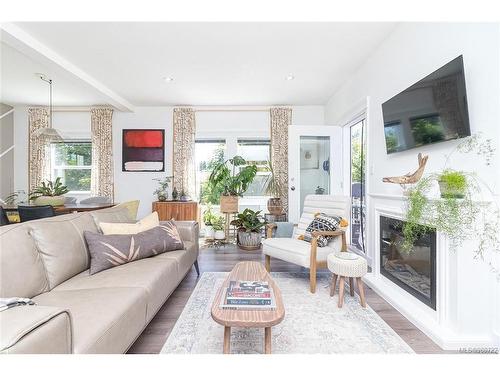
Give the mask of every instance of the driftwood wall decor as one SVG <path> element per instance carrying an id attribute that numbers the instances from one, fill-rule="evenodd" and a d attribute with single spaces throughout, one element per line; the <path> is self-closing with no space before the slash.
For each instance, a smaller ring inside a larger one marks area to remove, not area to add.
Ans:
<path id="1" fill-rule="evenodd" d="M 419 181 L 423 174 L 428 159 L 428 155 L 424 156 L 420 153 L 418 155 L 418 161 L 419 167 L 415 172 L 406 174 L 407 175 L 392 177 L 384 177 L 382 182 L 401 184 L 399 185 L 413 184 Z"/>

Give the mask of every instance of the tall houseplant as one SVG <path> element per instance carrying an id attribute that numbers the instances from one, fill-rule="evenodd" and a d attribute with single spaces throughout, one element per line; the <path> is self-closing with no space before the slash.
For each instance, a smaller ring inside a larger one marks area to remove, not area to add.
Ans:
<path id="1" fill-rule="evenodd" d="M 35 205 L 45 205 L 60 206 L 64 205 L 65 199 L 64 195 L 69 191 L 67 186 L 63 185 L 61 181 L 61 177 L 57 177 L 55 181 L 47 181 L 47 183 L 44 181 L 29 194 L 29 200 L 33 200 Z"/>
<path id="2" fill-rule="evenodd" d="M 235 220 L 231 221 L 231 225 L 236 226 L 238 231 L 238 245 L 245 250 L 255 250 L 260 248 L 262 235 L 261 234 L 261 230 L 268 223 L 261 214 L 261 211 L 254 211 L 250 209 L 245 209 L 243 212 L 238 214 Z"/>
<path id="3" fill-rule="evenodd" d="M 238 212 L 238 197 L 242 196 L 244 192 L 246 192 L 256 175 L 257 171 L 257 166 L 253 165 L 246 165 L 246 161 L 241 156 L 236 156 L 225 161 L 216 163 L 209 177 L 208 183 L 211 185 L 211 189 L 217 191 L 217 190 L 222 191 L 221 202 L 221 212 Z"/>
<path id="4" fill-rule="evenodd" d="M 282 187 L 280 182 L 274 173 L 272 162 L 269 159 L 268 164 L 268 170 L 270 173 L 268 177 L 265 182 L 264 191 L 266 195 L 270 197 L 267 202 L 267 207 L 270 214 L 275 215 L 281 215 L 283 212 L 283 203 L 280 196 L 282 191 Z"/>

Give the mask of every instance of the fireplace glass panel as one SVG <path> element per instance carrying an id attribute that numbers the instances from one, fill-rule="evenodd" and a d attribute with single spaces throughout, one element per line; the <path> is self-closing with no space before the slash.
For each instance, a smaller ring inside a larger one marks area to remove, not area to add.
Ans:
<path id="1" fill-rule="evenodd" d="M 388 217 L 380 216 L 380 270 L 383 275 L 430 307 L 436 309 L 435 289 L 436 273 L 435 263 L 436 251 L 436 235 L 434 230 L 429 230 L 417 238 L 411 251 L 403 251 L 402 244 L 404 239 L 402 230 L 404 222 L 400 220 Z"/>

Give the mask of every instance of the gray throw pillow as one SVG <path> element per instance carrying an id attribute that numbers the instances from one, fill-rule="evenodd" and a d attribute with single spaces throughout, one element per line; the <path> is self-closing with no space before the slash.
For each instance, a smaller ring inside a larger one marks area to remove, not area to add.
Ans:
<path id="1" fill-rule="evenodd" d="M 103 270 L 169 251 L 184 249 L 184 245 L 181 239 L 178 231 L 175 225 L 172 221 L 168 221 L 159 226 L 146 231 L 131 235 L 105 235 L 88 231 L 83 232 L 87 243 L 90 254 L 90 274 L 94 274 Z"/>

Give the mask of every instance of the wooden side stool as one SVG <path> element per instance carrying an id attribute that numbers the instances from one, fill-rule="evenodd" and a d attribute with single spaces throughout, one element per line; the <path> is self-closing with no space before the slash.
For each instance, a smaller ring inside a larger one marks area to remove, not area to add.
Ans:
<path id="1" fill-rule="evenodd" d="M 328 268 L 333 274 L 330 290 L 330 296 L 334 295 L 338 278 L 339 284 L 339 292 L 338 307 L 342 308 L 344 297 L 344 290 L 346 278 L 348 279 L 350 288 L 350 295 L 354 296 L 354 284 L 353 279 L 355 278 L 357 283 L 360 299 L 361 306 L 366 307 L 363 282 L 362 282 L 361 277 L 367 273 L 367 261 L 360 256 L 352 253 L 344 252 L 336 252 L 328 255 L 327 260 Z"/>

